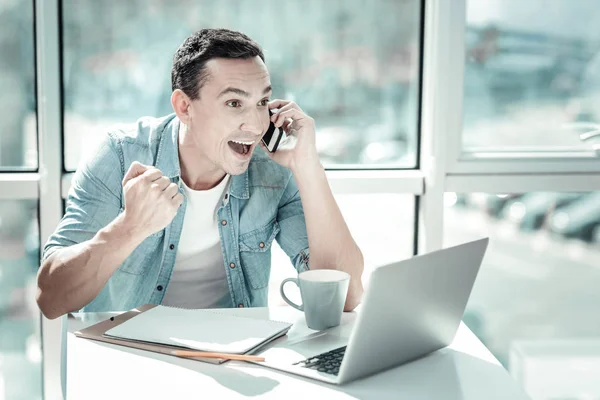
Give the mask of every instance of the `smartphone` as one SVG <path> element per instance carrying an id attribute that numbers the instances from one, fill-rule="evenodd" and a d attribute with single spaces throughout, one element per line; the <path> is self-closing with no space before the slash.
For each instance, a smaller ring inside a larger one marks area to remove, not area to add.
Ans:
<path id="1" fill-rule="evenodd" d="M 268 150 L 272 153 L 276 151 L 278 147 L 284 133 L 283 129 L 281 128 L 276 129 L 274 124 L 271 120 L 269 127 L 266 132 L 263 136 L 261 140 Z M 273 114 L 271 110 L 269 110 L 269 115 L 272 116 Z"/>

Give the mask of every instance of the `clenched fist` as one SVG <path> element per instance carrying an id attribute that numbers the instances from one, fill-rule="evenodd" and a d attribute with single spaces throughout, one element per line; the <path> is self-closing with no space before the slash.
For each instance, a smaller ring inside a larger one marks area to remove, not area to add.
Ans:
<path id="1" fill-rule="evenodd" d="M 146 166 L 136 161 L 132 163 L 122 182 L 125 200 L 124 220 L 130 228 L 144 237 L 164 229 L 173 219 L 183 201 L 183 196 L 178 190 L 178 185 L 171 182 L 169 178 L 162 175 L 161 171 L 152 166 Z"/>

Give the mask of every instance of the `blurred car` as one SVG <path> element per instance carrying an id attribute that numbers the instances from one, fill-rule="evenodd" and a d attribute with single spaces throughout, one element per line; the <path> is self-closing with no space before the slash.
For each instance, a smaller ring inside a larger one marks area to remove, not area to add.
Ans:
<path id="1" fill-rule="evenodd" d="M 511 200 L 503 210 L 503 216 L 512 222 L 518 225 L 521 230 L 526 231 L 533 231 L 541 228 L 549 215 L 561 208 L 580 198 L 582 193 L 566 193 L 544 192 L 525 193 L 522 197 Z"/>
<path id="2" fill-rule="evenodd" d="M 468 198 L 467 203 L 483 211 L 488 215 L 497 218 L 502 217 L 504 207 L 512 200 L 520 198 L 523 194 L 516 194 L 512 193 L 506 194 L 471 193 Z"/>
<path id="3" fill-rule="evenodd" d="M 600 192 L 594 192 L 582 196 L 577 200 L 572 202 L 555 213 L 550 220 L 549 229 L 552 233 L 568 238 L 574 238 L 589 242 L 600 243 Z"/>

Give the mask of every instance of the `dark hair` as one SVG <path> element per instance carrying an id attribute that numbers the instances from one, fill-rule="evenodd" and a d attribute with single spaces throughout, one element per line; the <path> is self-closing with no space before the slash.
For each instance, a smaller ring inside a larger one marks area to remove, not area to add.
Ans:
<path id="1" fill-rule="evenodd" d="M 202 29 L 189 36 L 181 45 L 175 53 L 171 72 L 172 90 L 180 89 L 193 100 L 199 98 L 199 91 L 209 77 L 206 68 L 206 63 L 210 60 L 215 58 L 238 59 L 247 59 L 259 56 L 264 63 L 264 55 L 260 46 L 253 40 L 241 32 L 232 31 L 227 29 Z"/>

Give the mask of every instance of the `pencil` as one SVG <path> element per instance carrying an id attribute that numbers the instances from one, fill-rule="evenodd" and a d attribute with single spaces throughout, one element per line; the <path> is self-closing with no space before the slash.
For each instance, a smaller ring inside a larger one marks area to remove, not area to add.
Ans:
<path id="1" fill-rule="evenodd" d="M 251 361 L 263 362 L 265 361 L 264 357 L 250 355 L 238 354 L 219 353 L 213 352 L 192 351 L 184 350 L 176 350 L 171 352 L 171 354 L 180 357 L 193 357 L 214 358 L 218 358 L 230 360 Z"/>

